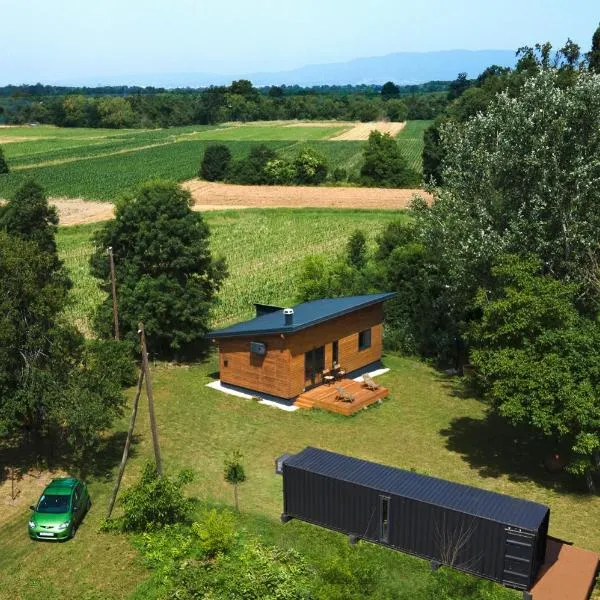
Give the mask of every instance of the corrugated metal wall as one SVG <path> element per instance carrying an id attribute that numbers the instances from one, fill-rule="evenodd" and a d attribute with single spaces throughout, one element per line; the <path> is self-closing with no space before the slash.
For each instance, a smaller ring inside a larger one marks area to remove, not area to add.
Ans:
<path id="1" fill-rule="evenodd" d="M 520 589 L 532 586 L 538 568 L 537 559 L 539 552 L 536 532 L 532 532 L 536 547 L 532 560 L 506 560 L 506 528 L 504 524 L 388 493 L 290 466 L 283 463 L 284 511 L 286 515 L 349 534 L 431 560 Z M 385 543 L 380 540 L 381 516 L 381 496 L 389 496 L 389 541 Z M 518 576 L 508 577 L 505 572 L 509 568 L 518 572 Z"/>

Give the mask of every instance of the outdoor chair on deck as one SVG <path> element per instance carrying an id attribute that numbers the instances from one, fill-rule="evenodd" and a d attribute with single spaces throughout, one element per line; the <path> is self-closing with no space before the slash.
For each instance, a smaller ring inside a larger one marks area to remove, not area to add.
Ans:
<path id="1" fill-rule="evenodd" d="M 336 385 L 336 389 L 338 393 L 336 397 L 336 399 L 337 399 L 343 402 L 347 402 L 349 403 L 353 402 L 355 398 L 354 395 L 345 390 L 341 385 Z"/>
<path id="2" fill-rule="evenodd" d="M 375 382 L 369 374 L 365 374 L 364 376 L 363 374 L 363 386 L 367 388 L 368 390 L 373 391 L 374 391 L 380 388 L 379 384 Z"/>
<path id="3" fill-rule="evenodd" d="M 332 384 L 335 380 L 335 376 L 329 369 L 325 369 L 322 373 L 322 378 L 324 383 L 328 385 Z"/>

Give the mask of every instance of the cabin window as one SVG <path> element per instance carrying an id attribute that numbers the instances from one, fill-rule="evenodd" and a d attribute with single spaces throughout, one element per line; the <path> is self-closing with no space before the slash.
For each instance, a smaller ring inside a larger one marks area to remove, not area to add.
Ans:
<path id="1" fill-rule="evenodd" d="M 367 349 L 371 347 L 371 329 L 367 329 L 359 333 L 358 340 L 358 347 L 359 351 Z"/>
<path id="2" fill-rule="evenodd" d="M 385 542 L 389 542 L 389 508 L 390 498 L 386 496 L 380 496 L 380 541 Z"/>
<path id="3" fill-rule="evenodd" d="M 332 363 L 334 367 L 338 364 L 339 364 L 339 350 L 338 341 L 334 341 L 332 344 Z"/>
<path id="4" fill-rule="evenodd" d="M 228 366 L 228 361 L 226 358 L 223 362 L 224 369 L 225 368 L 229 367 Z"/>

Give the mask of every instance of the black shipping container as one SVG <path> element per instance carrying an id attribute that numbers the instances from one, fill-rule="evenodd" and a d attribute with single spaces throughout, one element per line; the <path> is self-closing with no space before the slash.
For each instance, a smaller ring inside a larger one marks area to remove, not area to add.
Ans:
<path id="1" fill-rule="evenodd" d="M 283 476 L 284 509 L 282 521 L 295 518 L 402 551 L 522 590 L 530 589 L 544 560 L 550 508 L 540 504 L 346 456 L 323 450 L 309 447 L 295 455 L 279 457 L 278 462 Z"/>

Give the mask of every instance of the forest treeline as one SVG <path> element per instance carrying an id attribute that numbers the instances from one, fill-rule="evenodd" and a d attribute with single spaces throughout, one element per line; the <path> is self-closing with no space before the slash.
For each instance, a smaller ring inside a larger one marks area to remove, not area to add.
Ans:
<path id="1" fill-rule="evenodd" d="M 41 85 L 6 86 L 0 89 L 0 121 L 8 124 L 43 123 L 66 127 L 147 128 L 219 123 L 231 121 L 282 120 L 295 119 L 314 120 L 327 119 L 359 121 L 388 120 L 395 121 L 433 119 L 442 113 L 448 104 L 452 82 L 436 81 L 417 85 L 399 86 L 390 81 L 382 86 L 318 86 L 307 88 L 296 86 L 274 86 L 256 89 L 249 80 L 238 80 L 227 86 L 215 86 L 204 89 L 184 89 L 166 90 L 161 88 L 124 86 L 91 88 L 72 88 Z"/>

